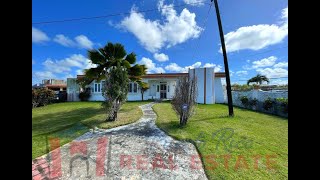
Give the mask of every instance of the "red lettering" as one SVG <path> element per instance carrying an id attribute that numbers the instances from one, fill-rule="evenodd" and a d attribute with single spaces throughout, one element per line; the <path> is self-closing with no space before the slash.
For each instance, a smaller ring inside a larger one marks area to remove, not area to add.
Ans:
<path id="1" fill-rule="evenodd" d="M 191 155 L 191 162 L 190 167 L 193 169 L 201 169 L 202 167 L 198 165 L 195 164 L 201 164 L 200 157 L 197 155 Z"/>
<path id="2" fill-rule="evenodd" d="M 244 162 L 242 163 L 244 167 L 244 168 L 248 169 L 248 165 L 246 160 L 245 160 L 244 156 L 240 155 L 239 155 L 234 168 L 237 170 L 238 170 L 241 165 L 241 162 Z"/>
<path id="3" fill-rule="evenodd" d="M 153 159 L 153 164 L 152 162 L 153 170 L 156 168 L 159 168 L 166 169 L 166 166 L 165 166 L 161 156 L 159 155 L 161 154 L 157 154 Z"/>
<path id="4" fill-rule="evenodd" d="M 212 166 L 206 166 L 206 169 L 209 170 L 214 170 L 218 165 L 219 164 L 215 161 L 216 157 L 215 155 L 206 155 L 205 158 L 206 162 Z"/>
<path id="5" fill-rule="evenodd" d="M 49 139 L 50 145 L 50 150 L 52 151 L 50 155 L 51 155 L 51 160 L 52 162 L 50 170 L 50 179 L 53 178 L 61 177 L 62 176 L 61 165 L 61 157 L 60 146 L 60 142 L 58 138 L 51 138 Z"/>
<path id="6" fill-rule="evenodd" d="M 104 176 L 105 174 L 104 169 L 105 171 L 104 164 L 106 157 L 107 143 L 108 141 L 107 137 L 102 137 L 98 139 L 97 144 L 97 150 L 96 167 L 96 176 Z"/>
<path id="7" fill-rule="evenodd" d="M 132 156 L 130 155 L 120 155 L 120 167 L 123 168 L 127 167 L 128 169 L 132 169 Z"/>
<path id="8" fill-rule="evenodd" d="M 138 155 L 136 156 L 137 162 L 137 169 L 147 170 L 145 169 L 147 169 L 147 164 L 148 164 L 146 160 L 145 161 L 146 156 L 144 155 Z"/>
<path id="9" fill-rule="evenodd" d="M 267 169 L 270 169 L 268 170 L 273 169 L 274 169 L 274 166 L 276 162 L 273 160 L 270 159 L 272 158 L 276 158 L 276 155 L 266 155 L 266 165 Z"/>
<path id="10" fill-rule="evenodd" d="M 229 167 L 229 163 L 228 165 L 229 160 L 231 157 L 231 155 L 229 154 L 225 154 L 227 155 L 220 155 L 223 156 L 224 160 L 224 165 L 225 169 L 227 169 L 228 171 Z"/>

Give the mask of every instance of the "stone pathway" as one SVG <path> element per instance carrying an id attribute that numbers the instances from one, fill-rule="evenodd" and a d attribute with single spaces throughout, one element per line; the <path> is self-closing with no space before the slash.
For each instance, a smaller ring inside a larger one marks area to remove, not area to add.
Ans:
<path id="1" fill-rule="evenodd" d="M 76 139 L 72 142 L 65 145 L 60 148 L 53 151 L 48 154 L 36 159 L 32 163 L 32 169 L 33 179 L 115 179 L 119 180 L 136 179 L 170 179 L 175 180 L 192 179 L 207 180 L 206 176 L 202 167 L 201 161 L 197 157 L 197 152 L 195 148 L 191 143 L 178 141 L 167 135 L 155 125 L 156 115 L 151 108 L 155 103 L 151 103 L 140 106 L 143 112 L 143 117 L 135 123 L 119 127 L 106 130 L 100 129 L 85 134 Z"/>

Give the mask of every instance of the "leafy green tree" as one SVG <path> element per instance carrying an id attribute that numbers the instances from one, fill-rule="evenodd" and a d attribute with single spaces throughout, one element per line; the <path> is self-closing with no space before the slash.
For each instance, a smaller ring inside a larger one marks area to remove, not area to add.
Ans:
<path id="1" fill-rule="evenodd" d="M 129 79 L 134 82 L 141 83 L 141 76 L 146 74 L 147 68 L 143 65 L 136 64 L 136 54 L 132 52 L 128 55 L 123 45 L 119 43 L 114 43 L 108 42 L 104 47 L 88 51 L 88 57 L 91 62 L 95 67 L 85 70 L 85 78 L 80 79 L 78 83 L 84 86 L 90 84 L 94 79 L 98 82 L 104 79 L 106 80 L 105 88 L 102 89 L 102 93 L 106 100 L 102 105 L 106 107 L 108 115 L 108 119 L 114 121 L 117 117 L 117 113 L 125 100 L 128 92 L 128 87 Z M 120 80 L 118 82 L 114 80 Z"/>
<path id="2" fill-rule="evenodd" d="M 102 105 L 104 106 L 108 115 L 107 121 L 115 121 L 117 118 L 117 114 L 120 109 L 122 105 L 126 100 L 128 92 L 128 86 L 129 80 L 127 71 L 125 67 L 118 65 L 119 66 L 114 66 L 109 68 L 109 73 L 107 73 L 107 78 L 105 82 L 105 90 L 103 91 L 103 95 L 105 99 L 105 100 Z"/>
<path id="3" fill-rule="evenodd" d="M 145 65 L 136 64 L 136 54 L 132 52 L 128 55 L 122 44 L 118 43 L 114 44 L 110 42 L 102 48 L 90 50 L 88 52 L 88 57 L 92 64 L 96 66 L 96 67 L 85 70 L 85 77 L 78 81 L 78 83 L 89 84 L 94 80 L 100 81 L 104 79 L 108 76 L 108 68 L 115 66 L 121 66 L 126 68 L 128 74 L 131 81 L 141 81 L 141 76 L 146 74 L 146 69 Z"/>

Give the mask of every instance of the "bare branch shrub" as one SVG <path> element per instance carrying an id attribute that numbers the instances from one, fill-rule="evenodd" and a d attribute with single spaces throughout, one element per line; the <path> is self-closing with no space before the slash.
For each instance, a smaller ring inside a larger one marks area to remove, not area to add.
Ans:
<path id="1" fill-rule="evenodd" d="M 190 117 L 195 113 L 195 109 L 197 104 L 196 102 L 197 96 L 197 82 L 195 78 L 183 77 L 181 78 L 180 78 L 177 84 L 175 89 L 175 93 L 172 99 L 171 104 L 173 109 L 179 117 L 180 119 L 180 125 L 182 126 L 186 125 L 187 122 Z"/>

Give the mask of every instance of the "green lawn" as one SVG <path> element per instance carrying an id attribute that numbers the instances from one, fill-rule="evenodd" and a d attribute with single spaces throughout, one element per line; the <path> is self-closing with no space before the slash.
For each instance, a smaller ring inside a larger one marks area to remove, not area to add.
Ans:
<path id="1" fill-rule="evenodd" d="M 201 155 L 201 159 L 204 163 L 206 173 L 210 179 L 288 179 L 288 120 L 283 118 L 238 108 L 234 108 L 235 117 L 231 118 L 228 117 L 228 106 L 219 104 L 209 105 L 198 105 L 195 115 L 190 119 L 185 127 L 179 127 L 179 121 L 171 107 L 170 103 L 158 103 L 153 108 L 158 116 L 156 123 L 159 127 L 175 138 L 181 140 L 186 140 L 195 144 L 198 150 Z"/>
<path id="2" fill-rule="evenodd" d="M 105 122 L 106 116 L 104 110 L 101 106 L 101 102 L 70 102 L 53 104 L 43 107 L 32 109 L 32 159 L 40 156 L 48 152 L 46 141 L 51 137 L 59 137 L 61 145 L 65 144 L 88 131 L 91 128 L 96 126 L 100 128 L 110 128 L 134 122 L 138 120 L 142 116 L 142 112 L 138 106 L 149 102 L 144 102 L 128 102 L 123 105 L 118 115 L 118 120 L 114 122 Z"/>

